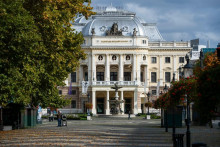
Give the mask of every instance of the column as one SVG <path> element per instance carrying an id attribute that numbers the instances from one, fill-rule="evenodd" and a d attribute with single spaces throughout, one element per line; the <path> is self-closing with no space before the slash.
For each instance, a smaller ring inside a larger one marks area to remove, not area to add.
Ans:
<path id="1" fill-rule="evenodd" d="M 137 69 L 136 73 L 137 71 L 137 76 L 136 74 L 137 78 L 137 81 L 140 82 L 140 73 L 141 71 L 140 64 L 139 60 L 140 62 L 140 55 L 137 55 L 136 59 L 137 58 L 136 60 L 139 62 L 136 62 L 137 66 L 136 69 Z"/>
<path id="2" fill-rule="evenodd" d="M 125 103 L 121 103 L 121 106 L 122 114 L 124 114 L 124 107 Z M 124 100 L 123 91 L 121 91 L 121 100 Z"/>
<path id="3" fill-rule="evenodd" d="M 137 105 L 138 101 L 137 103 L 138 94 L 137 87 L 134 92 L 134 108 L 133 112 L 134 114 L 138 114 L 138 103 Z"/>
<path id="4" fill-rule="evenodd" d="M 88 67 L 88 81 L 91 82 L 92 80 L 92 59 L 91 54 L 88 54 L 88 58 L 89 56 L 87 65 Z"/>
<path id="5" fill-rule="evenodd" d="M 159 56 L 160 61 L 159 66 L 160 64 L 159 68 L 160 66 L 159 71 L 159 76 L 160 86 L 163 86 L 163 58 L 162 57 L 164 56 Z"/>
<path id="6" fill-rule="evenodd" d="M 96 81 L 96 58 L 95 60 L 96 56 L 94 53 L 92 56 L 92 81 Z"/>
<path id="7" fill-rule="evenodd" d="M 146 109 L 145 105 L 146 101 L 147 98 L 146 98 L 148 83 L 148 81 L 147 76 L 148 78 L 147 73 L 147 66 L 148 65 L 144 66 L 144 75 L 145 79 L 144 92 L 145 97 L 144 98 L 144 104 L 143 105 L 144 113 L 146 113 Z"/>
<path id="8" fill-rule="evenodd" d="M 92 91 L 92 106 L 93 104 L 92 112 L 95 116 L 96 112 L 96 91 Z"/>
<path id="9" fill-rule="evenodd" d="M 105 67 L 105 81 L 110 81 L 110 65 L 109 56 L 110 55 L 106 54 Z"/>
<path id="10" fill-rule="evenodd" d="M 120 55 L 120 59 L 119 68 L 119 81 L 123 81 L 123 74 L 124 68 L 123 57 L 124 56 Z"/>
<path id="11" fill-rule="evenodd" d="M 106 99 L 106 115 L 109 115 L 110 113 L 110 111 L 109 106 L 110 108 L 109 103 L 109 91 L 105 91 L 107 92 Z"/>
<path id="12" fill-rule="evenodd" d="M 132 67 L 133 81 L 136 81 L 136 56 L 137 55 L 133 54 L 133 60 Z"/>

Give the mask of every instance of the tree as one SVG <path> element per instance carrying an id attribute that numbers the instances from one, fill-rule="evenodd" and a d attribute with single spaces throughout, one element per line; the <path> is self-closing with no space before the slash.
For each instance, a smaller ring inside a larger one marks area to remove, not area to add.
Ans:
<path id="1" fill-rule="evenodd" d="M 61 86 L 64 85 L 63 81 L 67 78 L 68 74 L 74 71 L 78 67 L 80 59 L 85 59 L 85 55 L 80 46 L 83 42 L 83 37 L 81 33 L 74 32 L 71 22 L 74 22 L 75 17 L 79 13 L 83 14 L 86 18 L 95 13 L 91 12 L 90 1 L 86 0 L 0 0 L 0 44 L 1 48 L 0 57 L 0 105 L 4 106 L 11 102 L 25 105 L 30 104 L 35 106 L 39 104 L 39 103 L 44 107 L 48 106 L 59 107 L 66 105 L 68 101 L 58 95 L 57 85 Z"/>
<path id="2" fill-rule="evenodd" d="M 215 52 L 216 53 L 209 54 L 205 57 L 204 62 L 205 66 L 198 75 L 198 97 L 196 101 L 195 102 L 198 112 L 199 111 L 201 119 L 201 123 L 204 123 L 211 122 L 211 118 L 212 120 L 215 116 L 220 114 L 220 109 L 219 111 L 220 105 L 220 75 L 220 63 L 217 58 L 217 53 Z"/>

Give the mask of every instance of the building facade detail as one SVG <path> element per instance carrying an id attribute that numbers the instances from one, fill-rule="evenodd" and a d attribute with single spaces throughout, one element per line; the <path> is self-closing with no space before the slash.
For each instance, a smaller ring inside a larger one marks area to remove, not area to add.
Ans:
<path id="1" fill-rule="evenodd" d="M 76 82 L 71 82 L 71 76 L 69 76 L 65 82 L 67 86 L 59 87 L 59 90 L 63 90 L 62 94 L 69 98 L 70 97 L 80 103 L 76 108 L 67 107 L 64 109 L 80 112 L 86 112 L 85 104 L 88 100 L 87 96 L 89 93 L 90 97 L 89 102 L 93 104 L 92 113 L 95 115 L 102 114 L 111 115 L 111 104 L 108 103 L 114 96 L 114 92 L 111 88 L 116 82 L 121 88 L 119 92 L 120 99 L 126 101 L 120 105 L 124 115 L 130 111 L 133 114 L 146 112 L 146 109 L 144 105 L 146 101 L 146 93 L 150 92 L 151 94 L 150 101 L 154 101 L 157 97 L 154 93 L 158 86 L 160 91 L 164 88 L 165 84 L 170 85 L 170 80 L 175 72 L 176 77 L 175 79 L 178 79 L 178 67 L 186 63 L 178 58 L 181 58 L 192 49 L 189 42 L 165 41 L 158 30 L 156 24 L 151 23 L 147 23 L 135 15 L 135 13 L 123 10 L 111 9 L 107 7 L 105 11 L 98 11 L 96 15 L 92 16 L 87 20 L 83 17 L 78 17 L 73 25 L 76 31 L 81 31 L 84 37 L 86 43 L 82 43 L 82 48 L 87 55 L 87 59 L 80 61 L 80 65 L 76 72 Z M 75 96 L 67 95 L 71 85 L 71 89 L 76 89 L 79 94 Z M 87 91 L 85 95 L 85 91 L 85 82 L 87 85 Z"/>

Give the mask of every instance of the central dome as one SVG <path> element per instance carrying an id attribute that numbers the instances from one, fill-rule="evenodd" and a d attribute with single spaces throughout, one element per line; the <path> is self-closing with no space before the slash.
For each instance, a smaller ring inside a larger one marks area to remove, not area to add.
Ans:
<path id="1" fill-rule="evenodd" d="M 96 15 L 91 16 L 87 21 L 84 16 L 78 17 L 73 24 L 73 28 L 78 32 L 82 32 L 82 33 L 84 37 L 89 36 L 95 35 L 96 36 L 109 36 L 109 34 L 112 36 L 141 36 L 146 37 L 146 36 L 152 41 L 163 41 L 163 39 L 159 32 L 159 31 L 156 26 L 156 24 L 151 23 L 147 23 L 142 19 L 138 17 L 137 17 L 135 13 L 120 9 L 118 9 L 112 6 L 109 6 L 102 10 L 98 9 Z M 113 28 L 114 23 L 117 27 L 117 30 L 113 29 Z M 114 32 L 116 33 L 112 33 L 112 30 L 116 31 Z"/>
<path id="2" fill-rule="evenodd" d="M 92 16 L 92 20 L 88 23 L 86 25 L 83 29 L 82 32 L 84 36 L 88 36 L 92 35 L 92 28 L 94 31 L 96 36 L 106 36 L 106 32 L 110 30 L 113 25 L 113 24 L 117 23 L 118 29 L 118 30 L 122 31 L 122 35 L 125 36 L 132 36 L 133 34 L 134 28 L 137 32 L 136 35 L 139 36 L 146 36 L 145 33 L 144 29 L 141 23 L 137 17 L 136 18 L 135 13 L 127 12 L 129 11 L 118 10 L 114 7 L 110 6 L 108 7 L 107 7 L 105 11 L 101 12 L 102 13 L 98 12 L 95 16 Z"/>

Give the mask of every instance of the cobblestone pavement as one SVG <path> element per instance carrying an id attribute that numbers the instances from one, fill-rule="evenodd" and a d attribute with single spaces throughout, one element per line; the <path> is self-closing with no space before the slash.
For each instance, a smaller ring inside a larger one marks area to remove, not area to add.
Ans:
<path id="1" fill-rule="evenodd" d="M 93 118 L 93 121 L 68 121 L 67 127 L 57 127 L 57 121 L 52 122 L 44 121 L 42 125 L 39 125 L 35 128 L 14 130 L 10 131 L 4 131 L 0 132 L 0 146 L 127 146 L 134 146 L 157 147 L 172 147 L 171 133 L 165 133 L 164 130 L 159 127 L 159 124 L 152 120 L 136 119 L 128 120 L 124 118 Z"/>
<path id="2" fill-rule="evenodd" d="M 129 146 L 136 147 L 134 146 L 153 147 L 173 147 L 171 137 L 172 131 L 170 128 L 168 133 L 165 133 L 164 128 L 160 128 L 160 120 L 145 120 L 141 118 L 133 118 L 132 120 L 128 120 L 125 118 L 93 118 L 93 121 L 68 121 L 68 125 L 61 127 L 57 127 L 57 121 L 52 122 L 48 122 L 48 120 L 44 120 L 42 125 L 38 125 L 37 127 L 28 129 L 23 129 L 8 131 L 0 131 L 0 146 L 75 146 L 124 146 Z M 206 127 L 193 127 L 191 133 L 192 131 L 192 142 L 199 140 L 199 142 L 203 142 L 207 140 L 211 140 L 212 146 L 210 146 L 210 142 L 208 142 L 209 147 L 218 147 L 220 135 L 219 129 L 210 129 Z M 177 133 L 185 133 L 186 128 L 177 128 Z"/>

